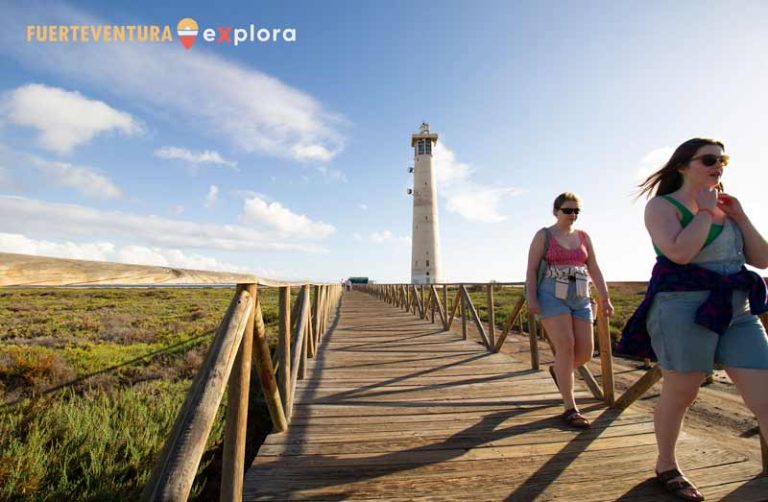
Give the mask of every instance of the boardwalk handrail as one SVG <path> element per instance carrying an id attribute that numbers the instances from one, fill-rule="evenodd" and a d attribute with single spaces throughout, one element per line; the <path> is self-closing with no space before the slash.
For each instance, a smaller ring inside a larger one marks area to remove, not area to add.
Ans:
<path id="1" fill-rule="evenodd" d="M 220 499 L 225 502 L 242 500 L 242 487 L 245 470 L 245 445 L 250 383 L 253 372 L 257 374 L 275 431 L 284 433 L 289 427 L 296 381 L 304 378 L 307 357 L 314 357 L 333 313 L 341 298 L 341 286 L 337 284 L 279 281 L 250 275 L 41 257 L 6 253 L 0 253 L 0 287 L 134 286 L 209 285 L 237 285 L 234 296 L 217 330 L 205 360 L 194 379 L 142 494 L 142 500 L 187 500 L 224 393 L 228 389 Z M 275 375 L 258 294 L 258 287 L 279 287 L 279 337 L 277 355 L 281 371 Z M 296 328 L 291 341 L 291 314 L 290 289 L 293 285 L 302 287 L 295 306 Z M 311 290 L 317 307 L 310 314 Z M 310 355 L 306 349 L 311 339 L 314 349 Z"/>
<path id="2" fill-rule="evenodd" d="M 244 463 L 246 431 L 251 373 L 256 371 L 275 432 L 284 432 L 289 428 L 297 380 L 303 379 L 308 357 L 314 357 L 307 350 L 311 337 L 319 344 L 329 319 L 341 296 L 341 287 L 337 284 L 318 284 L 314 286 L 315 298 L 325 298 L 316 312 L 318 331 L 311 330 L 310 297 L 311 285 L 303 284 L 295 305 L 297 318 L 293 337 L 290 329 L 291 321 L 290 286 L 280 286 L 279 291 L 279 323 L 278 358 L 280 371 L 275 372 L 266 336 L 256 284 L 240 284 L 235 297 L 246 295 L 254 300 L 249 321 L 244 330 L 240 347 L 236 347 L 217 359 L 209 355 L 195 380 L 209 382 L 214 378 L 208 378 L 210 367 L 226 369 L 237 356 L 233 371 L 229 379 L 230 384 L 225 429 L 224 453 L 220 501 L 241 501 L 245 467 Z M 178 452 L 185 452 L 184 435 L 171 433 L 142 496 L 143 500 L 185 500 L 188 496 L 201 456 L 186 456 Z M 194 384 L 173 429 L 184 429 L 185 417 L 196 414 L 188 411 L 188 403 L 193 401 L 197 391 Z M 184 476 L 188 471 L 192 473 L 185 484 L 170 481 Z M 213 405 L 214 415 L 223 395 L 223 387 Z M 210 430 L 210 426 L 204 435 L 199 435 L 203 448 Z M 174 461 L 180 464 L 175 471 L 165 473 Z M 212 346 L 217 347 L 219 337 L 224 331 L 221 327 Z"/>
<path id="3" fill-rule="evenodd" d="M 399 283 L 391 284 L 373 284 L 356 287 L 384 301 L 427 320 L 427 310 L 431 309 L 431 322 L 435 323 L 435 308 L 439 312 L 442 322 L 443 330 L 447 331 L 451 328 L 458 309 L 461 313 L 463 338 L 468 340 L 467 327 L 467 313 L 471 316 L 482 342 L 490 352 L 499 352 L 515 322 L 523 317 L 522 313 L 526 303 L 525 294 L 518 298 L 503 324 L 502 334 L 493 344 L 493 334 L 495 329 L 494 288 L 508 286 L 520 288 L 522 293 L 522 283 L 495 283 L 441 283 L 428 285 L 430 291 L 427 300 L 422 302 L 423 308 L 419 307 L 418 298 L 423 297 L 425 286 Z M 602 389 L 586 366 L 577 369 L 590 391 L 597 399 L 605 401 L 611 408 L 621 410 L 629 406 L 651 388 L 662 376 L 660 368 L 655 364 L 617 400 L 614 395 L 614 380 L 612 347 L 608 317 L 596 308 L 596 322 L 601 365 Z M 534 315 L 527 313 L 532 369 L 539 370 L 538 337 L 539 331 L 554 353 L 554 346 Z M 486 289 L 489 316 L 487 322 L 489 328 L 487 334 L 466 286 Z M 761 430 L 760 437 L 763 473 L 768 475 L 768 445 Z M 448 286 L 456 286 L 457 291 L 453 298 L 453 306 L 448 317 Z M 759 317 L 768 331 L 768 314 L 764 314 Z M 437 292 L 438 286 L 442 288 L 442 303 Z M 519 328 L 522 333 L 522 321 Z"/>

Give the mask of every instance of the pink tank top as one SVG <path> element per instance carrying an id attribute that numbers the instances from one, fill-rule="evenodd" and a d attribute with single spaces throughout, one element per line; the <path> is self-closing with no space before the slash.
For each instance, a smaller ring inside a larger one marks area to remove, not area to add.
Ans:
<path id="1" fill-rule="evenodd" d="M 585 265 L 588 257 L 585 234 L 579 230 L 578 233 L 581 243 L 579 247 L 575 249 L 567 249 L 561 246 L 550 232 L 549 245 L 545 257 L 547 262 L 551 265 L 562 266 L 576 266 Z"/>

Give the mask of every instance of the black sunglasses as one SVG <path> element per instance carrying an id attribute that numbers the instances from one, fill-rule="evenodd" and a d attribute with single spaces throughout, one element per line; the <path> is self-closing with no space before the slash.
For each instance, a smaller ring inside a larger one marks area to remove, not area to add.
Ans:
<path id="1" fill-rule="evenodd" d="M 560 212 L 561 210 L 564 214 L 571 215 L 569 214 L 574 214 L 578 215 L 580 212 L 580 208 L 560 208 Z"/>
<path id="2" fill-rule="evenodd" d="M 698 156 L 692 158 L 691 161 L 700 160 L 704 166 L 711 167 L 717 164 L 718 160 L 722 166 L 727 166 L 729 161 L 729 155 L 723 155 L 705 154 Z"/>

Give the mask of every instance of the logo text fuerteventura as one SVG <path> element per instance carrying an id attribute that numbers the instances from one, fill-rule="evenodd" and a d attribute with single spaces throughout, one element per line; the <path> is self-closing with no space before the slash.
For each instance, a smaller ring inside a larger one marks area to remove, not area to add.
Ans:
<path id="1" fill-rule="evenodd" d="M 295 28 L 259 27 L 253 23 L 247 26 L 222 26 L 201 28 L 193 18 L 185 18 L 178 22 L 175 31 L 168 25 L 114 25 L 110 24 L 94 25 L 90 24 L 78 25 L 26 25 L 26 42 L 31 43 L 172 43 L 176 37 L 186 50 L 190 49 L 200 37 L 204 43 L 225 44 L 237 47 L 244 44 L 261 43 L 277 43 L 282 42 L 291 43 L 296 41 L 297 33 Z"/>

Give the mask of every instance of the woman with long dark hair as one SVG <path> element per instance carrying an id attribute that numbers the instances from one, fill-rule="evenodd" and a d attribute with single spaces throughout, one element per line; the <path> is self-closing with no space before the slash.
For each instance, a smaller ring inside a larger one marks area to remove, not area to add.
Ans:
<path id="1" fill-rule="evenodd" d="M 556 218 L 556 224 L 537 231 L 530 246 L 526 279 L 526 288 L 529 313 L 538 314 L 555 350 L 555 363 L 549 370 L 558 387 L 563 399 L 564 412 L 562 417 L 567 425 L 577 428 L 588 428 L 591 422 L 578 411 L 573 392 L 573 371 L 590 360 L 593 352 L 592 310 L 589 295 L 589 278 L 593 280 L 597 290 L 600 308 L 609 316 L 613 311 L 606 285 L 596 259 L 591 239 L 585 231 L 575 229 L 574 225 L 581 210 L 580 200 L 575 194 L 568 192 L 558 195 L 553 204 L 553 213 Z"/>
<path id="2" fill-rule="evenodd" d="M 645 298 L 625 327 L 617 350 L 643 357 L 656 357 L 663 374 L 662 391 L 655 410 L 654 420 L 658 451 L 656 466 L 657 479 L 667 490 L 682 499 L 694 501 L 703 500 L 703 494 L 681 473 L 676 457 L 676 445 L 685 414 L 697 395 L 700 385 L 715 363 L 722 364 L 749 408 L 756 414 L 763 435 L 768 428 L 768 337 L 756 314 L 767 311 L 765 284 L 761 277 L 745 268 L 745 263 L 760 268 L 768 268 L 768 244 L 755 228 L 735 197 L 723 192 L 721 178 L 729 160 L 722 142 L 710 139 L 694 138 L 680 145 L 663 168 L 652 174 L 640 186 L 640 193 L 652 197 L 645 208 L 645 224 L 658 255 Z"/>

